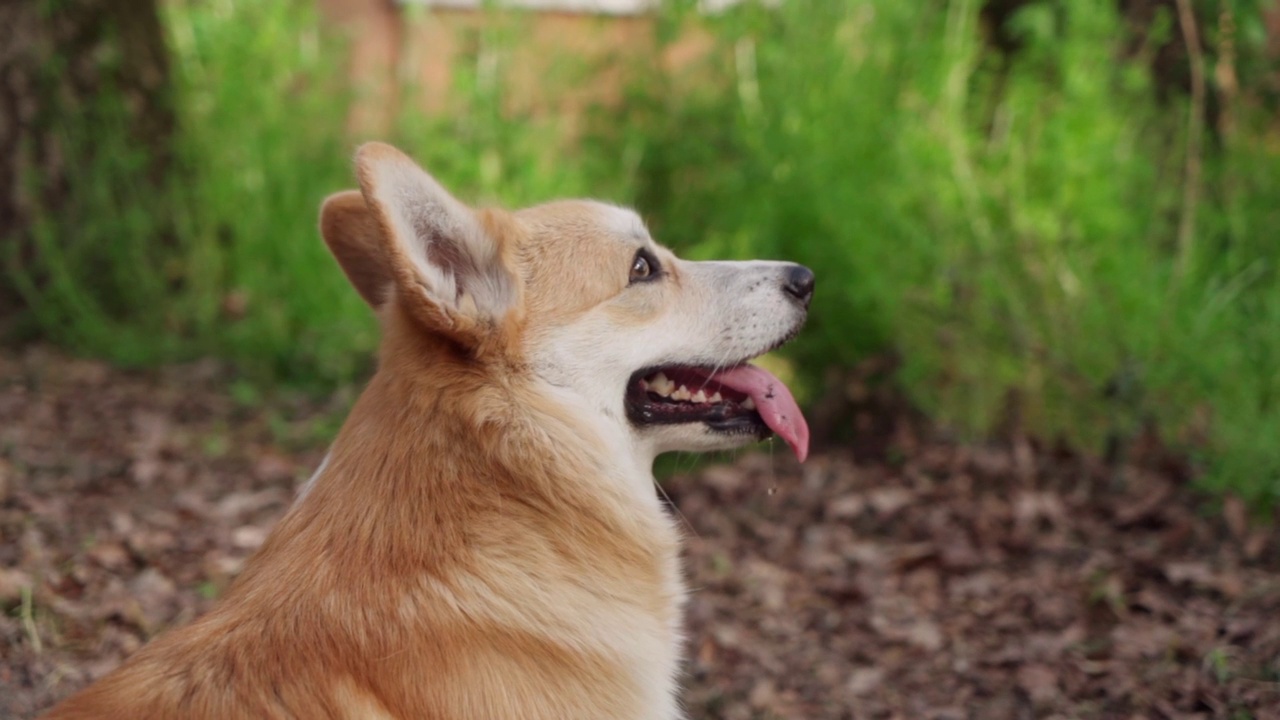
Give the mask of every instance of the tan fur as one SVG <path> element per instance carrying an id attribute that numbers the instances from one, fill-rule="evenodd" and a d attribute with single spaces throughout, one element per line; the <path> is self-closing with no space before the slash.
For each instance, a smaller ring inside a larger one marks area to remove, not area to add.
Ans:
<path id="1" fill-rule="evenodd" d="M 389 288 L 382 284 L 391 275 L 380 240 L 380 225 L 369 211 L 361 193 L 355 190 L 333 194 L 323 203 L 321 217 L 321 234 L 331 252 L 356 290 L 371 307 L 378 308 L 388 299 Z"/>
<path id="2" fill-rule="evenodd" d="M 384 330 L 378 371 L 350 413 L 320 472 L 212 612 L 138 650 L 122 667 L 49 712 L 48 718 L 366 718 L 592 720 L 679 717 L 671 692 L 679 644 L 679 616 L 683 593 L 678 565 L 678 534 L 646 484 L 618 454 L 618 443 L 535 373 L 533 351 L 604 304 L 606 321 L 624 326 L 652 323 L 682 296 L 682 272 L 671 253 L 657 248 L 672 275 L 662 286 L 628 295 L 627 268 L 643 232 L 600 220 L 610 214 L 583 203 L 555 203 L 517 213 L 466 209 L 445 219 L 467 232 L 480 232 L 486 244 L 441 252 L 472 252 L 479 271 L 500 274 L 491 288 L 459 274 L 457 295 L 440 298 L 449 278 L 424 281 L 401 234 L 418 216 L 395 215 L 406 159 L 387 146 L 365 146 L 357 163 L 363 194 L 345 192 L 326 200 L 320 223 L 325 240 L 357 290 L 378 311 Z"/>

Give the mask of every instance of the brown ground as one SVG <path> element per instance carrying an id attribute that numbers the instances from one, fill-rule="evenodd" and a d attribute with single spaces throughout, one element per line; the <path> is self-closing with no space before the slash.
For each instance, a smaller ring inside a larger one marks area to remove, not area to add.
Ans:
<path id="1" fill-rule="evenodd" d="M 690 529 L 688 564 L 691 574 L 689 707 L 694 718 L 1280 718 L 1280 542 L 1270 528 L 1250 523 L 1238 502 L 1209 513 L 1174 472 L 1128 467 L 1113 469 L 1063 453 L 1043 453 L 1022 442 L 1005 447 L 959 446 L 936 439 L 900 414 L 881 412 L 858 446 L 819 453 L 801 469 L 780 453 L 744 455 L 736 464 L 673 479 L 668 490 Z M 148 638 L 207 609 L 290 501 L 294 489 L 316 466 L 349 396 L 323 404 L 286 398 L 263 403 L 212 363 L 139 375 L 38 350 L 0 360 L 0 717 L 25 717 L 108 670 Z"/>

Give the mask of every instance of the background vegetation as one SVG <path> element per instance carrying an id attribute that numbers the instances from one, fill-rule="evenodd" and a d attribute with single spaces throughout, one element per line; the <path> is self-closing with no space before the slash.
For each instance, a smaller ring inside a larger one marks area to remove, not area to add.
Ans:
<path id="1" fill-rule="evenodd" d="M 452 112 L 432 118 L 407 110 L 391 137 L 468 199 L 516 204 L 587 193 L 639 206 L 659 238 L 691 256 L 781 257 L 811 264 L 821 277 L 811 324 L 792 352 L 811 395 L 840 391 L 823 383 L 869 356 L 891 354 L 900 360 L 895 380 L 923 410 L 960 431 L 980 437 L 1015 414 L 1029 432 L 1115 453 L 1146 428 L 1199 459 L 1206 484 L 1266 505 L 1280 499 L 1280 244 L 1280 141 L 1274 119 L 1276 70 L 1267 60 L 1263 2 L 1239 0 L 1177 4 L 1079 0 L 984 3 L 977 0 L 788 0 L 775 9 L 749 4 L 706 18 L 685 2 L 665 5 L 657 30 L 662 45 L 695 28 L 711 37 L 713 49 L 678 74 L 638 66 L 622 102 L 594 108 L 586 127 L 571 135 L 559 111 L 513 112 L 500 68 L 522 40 L 520 15 L 505 14 L 471 38 L 472 62 L 461 64 Z M 65 204 L 34 222 L 32 256 L 6 255 L 5 272 L 25 298 L 25 328 L 83 352 L 134 365 L 213 354 L 231 359 L 256 381 L 328 384 L 353 380 L 367 370 L 376 328 L 316 237 L 314 214 L 323 195 L 351 185 L 349 159 L 355 141 L 344 121 L 357 91 L 344 83 L 342 46 L 323 32 L 309 2 L 171 0 L 163 8 L 173 67 L 175 125 L 164 183 L 134 182 L 154 151 L 119 129 L 122 110 L 110 97 L 58 127 L 68 146 L 91 145 L 93 162 L 73 176 Z M 567 91 L 592 68 L 572 67 L 545 82 L 548 98 Z"/>

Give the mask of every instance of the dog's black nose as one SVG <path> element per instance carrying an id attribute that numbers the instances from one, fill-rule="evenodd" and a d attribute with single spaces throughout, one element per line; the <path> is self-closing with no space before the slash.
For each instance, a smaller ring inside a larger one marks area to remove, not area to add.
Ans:
<path id="1" fill-rule="evenodd" d="M 784 277 L 784 283 L 783 288 L 785 292 L 793 297 L 803 306 L 807 308 L 813 295 L 815 280 L 814 274 L 809 268 L 799 265 L 794 265 L 789 269 Z"/>

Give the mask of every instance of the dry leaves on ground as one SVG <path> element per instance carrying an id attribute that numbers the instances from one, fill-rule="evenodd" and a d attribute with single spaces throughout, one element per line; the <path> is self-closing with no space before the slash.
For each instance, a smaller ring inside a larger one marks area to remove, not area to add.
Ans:
<path id="1" fill-rule="evenodd" d="M 935 439 L 905 415 L 882 414 L 863 423 L 857 450 L 829 448 L 801 467 L 777 454 L 746 454 L 735 463 L 673 478 L 666 486 L 688 534 L 690 585 L 687 705 L 693 718 L 1231 718 L 1280 719 L 1280 543 L 1271 528 L 1251 521 L 1241 505 L 1229 499 L 1220 513 L 1205 513 L 1178 473 L 1135 467 L 1110 468 L 1061 452 L 1037 452 L 1031 445 L 961 446 Z M 109 670 L 149 638 L 204 611 L 240 570 L 321 458 L 323 438 L 346 399 L 322 404 L 293 400 L 246 408 L 227 400 L 228 375 L 209 363 L 138 375 L 38 350 L 0 362 L 0 717 L 25 717 Z"/>

